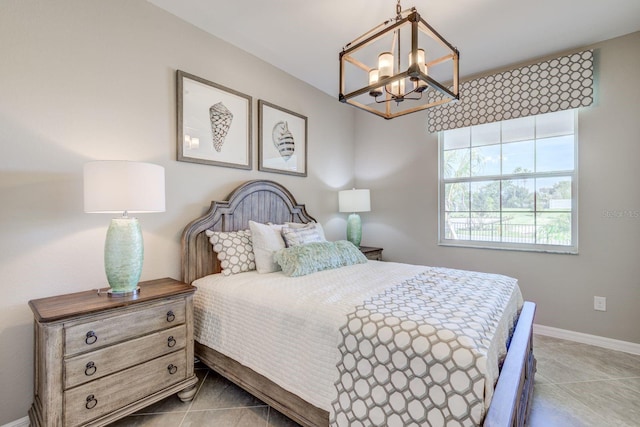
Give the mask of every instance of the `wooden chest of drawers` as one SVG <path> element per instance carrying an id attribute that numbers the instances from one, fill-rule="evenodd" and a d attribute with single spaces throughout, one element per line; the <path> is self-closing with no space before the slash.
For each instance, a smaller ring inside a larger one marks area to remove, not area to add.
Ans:
<path id="1" fill-rule="evenodd" d="M 195 392 L 196 379 L 193 367 L 193 310 L 192 299 L 195 287 L 167 278 L 140 283 L 139 295 L 117 298 L 108 297 L 106 292 L 89 291 L 29 301 L 35 318 L 35 351 L 34 402 L 29 412 L 31 426 L 96 426 L 105 425 L 175 393 L 184 401 L 192 399 Z"/>

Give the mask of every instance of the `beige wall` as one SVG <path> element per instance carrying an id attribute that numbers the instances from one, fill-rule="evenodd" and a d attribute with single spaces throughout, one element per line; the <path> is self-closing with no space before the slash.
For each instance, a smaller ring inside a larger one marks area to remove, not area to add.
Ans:
<path id="1" fill-rule="evenodd" d="M 438 135 L 427 133 L 424 113 L 418 113 L 389 121 L 382 120 L 368 113 L 358 112 L 356 116 L 356 183 L 358 188 L 371 188 L 372 212 L 363 215 L 363 240 L 366 244 L 383 246 L 385 259 L 507 274 L 518 278 L 525 298 L 538 303 L 536 323 L 640 344 L 640 192 L 638 184 L 640 180 L 640 87 L 636 82 L 640 68 L 640 32 L 596 45 L 596 101 L 592 106 L 579 111 L 579 256 L 447 247 L 437 245 L 438 205 Z M 594 295 L 607 297 L 607 312 L 593 311 Z M 607 218 L 606 212 L 632 211 L 632 215 L 620 218 Z"/>
<path id="2" fill-rule="evenodd" d="M 0 425 L 24 417 L 32 400 L 32 315 L 26 303 L 31 299 L 106 286 L 102 259 L 105 234 L 110 215 L 83 214 L 82 185 L 82 164 L 93 159 L 124 159 L 153 162 L 165 166 L 167 210 L 164 214 L 139 214 L 145 241 L 144 279 L 171 276 L 179 279 L 179 239 L 183 226 L 206 210 L 210 200 L 223 198 L 238 184 L 249 179 L 274 179 L 288 187 L 316 218 L 325 224 L 328 236 L 335 239 L 342 235 L 346 221 L 337 213 L 337 189 L 349 188 L 353 179 L 354 110 L 277 69 L 205 33 L 142 0 L 67 0 L 63 1 L 3 0 L 0 4 L 0 288 L 3 294 L 0 306 Z M 253 96 L 254 170 L 250 171 L 176 162 L 175 70 L 180 69 Z M 257 172 L 257 99 L 263 99 L 308 116 L 309 176 L 305 178 Z"/>
<path id="3" fill-rule="evenodd" d="M 140 215 L 145 241 L 144 279 L 168 276 L 179 277 L 179 238 L 183 225 L 206 209 L 209 200 L 220 198 L 247 179 L 274 179 L 288 187 L 326 227 L 329 238 L 342 238 L 345 221 L 337 212 L 336 189 L 348 188 L 353 182 L 355 161 L 358 186 L 372 188 L 372 212 L 364 214 L 363 244 L 384 246 L 386 259 L 506 273 L 519 278 L 525 297 L 539 303 L 537 323 L 640 343 L 640 318 L 635 305 L 640 299 L 640 218 L 606 219 L 602 211 L 640 210 L 638 159 L 640 155 L 639 87 L 633 83 L 640 65 L 640 34 L 635 34 L 598 45 L 599 96 L 594 106 L 580 112 L 580 256 L 570 256 L 438 247 L 437 242 L 437 137 L 427 133 L 423 114 L 386 121 L 338 103 L 334 99 L 141 0 L 63 0 L 1 0 L 0 11 L 0 290 L 0 424 L 24 417 L 32 400 L 32 318 L 26 302 L 31 299 L 104 286 L 103 247 L 109 216 L 82 213 L 82 164 L 93 159 L 128 159 L 158 163 L 166 168 L 167 212 Z M 251 95 L 254 99 L 254 163 L 257 158 L 257 99 L 264 99 L 309 117 L 309 177 L 303 178 L 257 172 L 224 168 L 175 162 L 175 69 L 180 69 Z M 608 312 L 592 311 L 592 295 L 608 296 Z"/>

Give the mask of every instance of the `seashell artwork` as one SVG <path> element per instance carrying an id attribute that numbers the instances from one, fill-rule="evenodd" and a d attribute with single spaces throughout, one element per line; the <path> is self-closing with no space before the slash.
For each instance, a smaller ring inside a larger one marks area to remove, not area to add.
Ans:
<path id="1" fill-rule="evenodd" d="M 211 126 L 213 137 L 213 144 L 214 148 L 217 152 L 221 152 L 222 146 L 224 144 L 226 136 L 233 120 L 233 115 L 222 102 L 219 102 L 210 107 L 209 111 L 210 115 Z"/>
<path id="2" fill-rule="evenodd" d="M 285 121 L 278 121 L 274 126 L 272 132 L 272 136 L 274 145 L 283 159 L 287 161 L 291 158 L 295 151 L 295 142 L 292 134 L 288 129 L 288 123 Z"/>

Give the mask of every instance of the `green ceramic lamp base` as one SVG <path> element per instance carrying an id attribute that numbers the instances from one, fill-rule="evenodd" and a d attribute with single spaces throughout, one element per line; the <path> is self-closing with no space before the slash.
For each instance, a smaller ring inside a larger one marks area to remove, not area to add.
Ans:
<path id="1" fill-rule="evenodd" d="M 362 236 L 361 219 L 357 213 L 353 213 L 349 215 L 347 222 L 347 240 L 352 243 L 357 247 L 361 247 L 360 246 Z"/>
<path id="2" fill-rule="evenodd" d="M 105 263 L 105 270 L 110 288 L 108 292 L 110 296 L 123 296 L 138 293 L 138 283 L 141 275 L 143 260 L 143 240 L 140 225 L 136 218 L 123 217 L 112 219 L 106 236 L 104 257 Z"/>

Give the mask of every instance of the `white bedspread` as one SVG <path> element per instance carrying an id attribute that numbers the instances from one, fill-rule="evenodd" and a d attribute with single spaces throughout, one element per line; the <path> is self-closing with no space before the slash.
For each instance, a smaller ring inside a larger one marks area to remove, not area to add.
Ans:
<path id="1" fill-rule="evenodd" d="M 335 382 L 338 377 L 336 366 L 341 357 L 338 347 L 341 341 L 339 329 L 345 323 L 346 315 L 363 302 L 431 268 L 397 263 L 371 261 L 365 264 L 354 265 L 295 278 L 286 277 L 282 272 L 259 274 L 255 271 L 228 276 L 217 274 L 197 280 L 193 284 L 198 287 L 194 299 L 195 340 L 220 352 L 261 374 L 312 404 L 327 411 L 331 410 L 331 403 L 337 396 Z M 505 342 L 516 315 L 522 304 L 522 298 L 514 279 L 482 273 L 468 273 L 481 276 L 485 279 L 514 280 L 514 290 L 505 307 L 505 315 L 497 326 L 488 346 L 486 394 L 485 405 L 489 405 L 493 387 L 498 376 L 499 363 L 506 352 Z"/>

